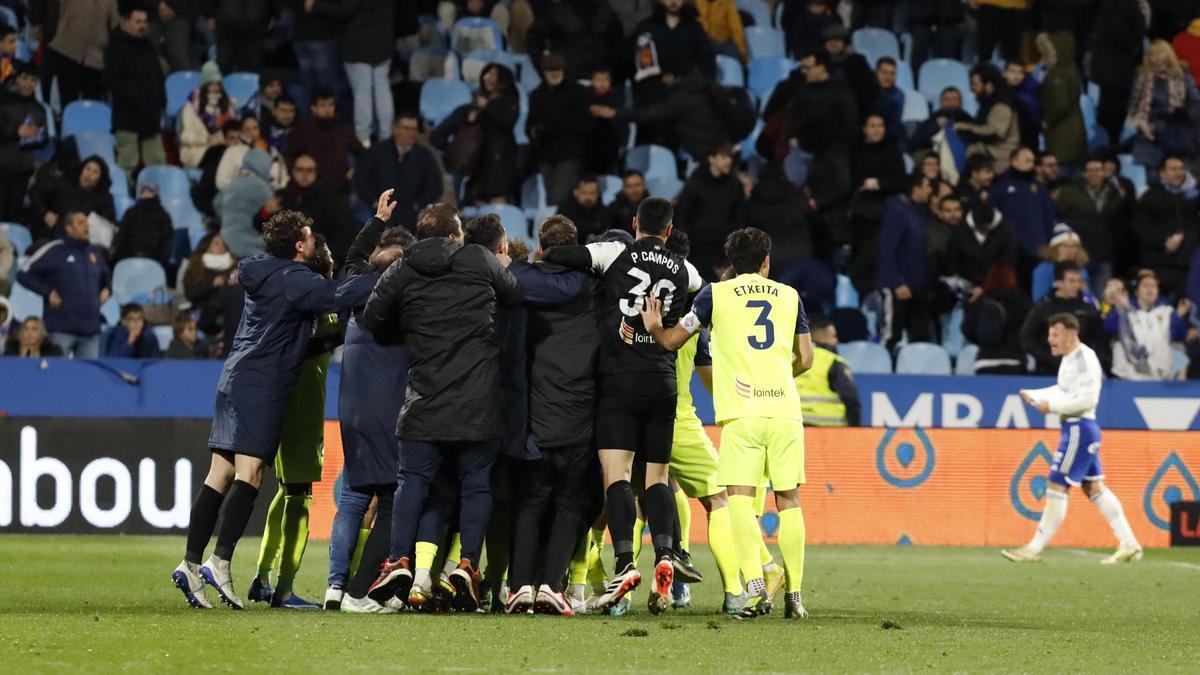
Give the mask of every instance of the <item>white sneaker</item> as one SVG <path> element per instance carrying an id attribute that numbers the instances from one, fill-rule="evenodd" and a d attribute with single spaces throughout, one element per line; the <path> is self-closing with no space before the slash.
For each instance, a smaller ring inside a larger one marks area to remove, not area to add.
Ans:
<path id="1" fill-rule="evenodd" d="M 234 591 L 232 577 L 230 569 L 230 562 L 219 558 L 214 554 L 201 566 L 199 571 L 205 582 L 214 587 L 222 601 L 233 610 L 244 610 L 244 604 Z"/>
<path id="2" fill-rule="evenodd" d="M 395 610 L 393 612 L 400 612 L 406 608 L 406 603 L 397 596 L 394 596 L 386 601 L 384 605 L 385 609 Z"/>
<path id="3" fill-rule="evenodd" d="M 339 585 L 335 585 L 328 588 L 324 598 L 323 609 L 335 611 L 340 610 L 340 606 L 345 595 L 344 589 Z"/>
<path id="4" fill-rule="evenodd" d="M 1128 562 L 1133 562 L 1140 561 L 1143 557 L 1143 550 L 1140 546 L 1135 548 L 1130 548 L 1120 547 L 1110 556 L 1101 560 L 1101 564 L 1112 565 Z"/>
<path id="5" fill-rule="evenodd" d="M 570 604 L 562 593 L 554 590 L 546 584 L 542 584 L 539 588 L 535 603 L 535 611 L 542 614 L 559 615 L 571 618 L 574 614 Z"/>
<path id="6" fill-rule="evenodd" d="M 534 596 L 532 586 L 528 585 L 524 585 L 511 594 L 506 602 L 504 612 L 507 614 L 519 614 L 532 613 L 534 601 Z"/>
<path id="7" fill-rule="evenodd" d="M 1041 559 L 1039 554 L 1034 552 L 1026 547 L 1014 549 L 1007 549 L 1001 550 L 1001 555 L 1012 562 L 1024 563 L 1025 562 L 1039 562 Z"/>
<path id="8" fill-rule="evenodd" d="M 198 609 L 211 609 L 212 605 L 206 599 L 204 590 L 205 582 L 200 573 L 200 566 L 192 563 L 188 563 L 185 559 L 173 572 L 171 578 L 175 585 L 183 594 L 189 606 Z"/>
<path id="9" fill-rule="evenodd" d="M 614 576 L 607 582 L 604 593 L 597 597 L 595 606 L 598 613 L 606 613 L 617 604 L 629 593 L 638 587 L 641 581 L 641 575 L 633 564 L 629 564 L 624 570 Z"/>
<path id="10" fill-rule="evenodd" d="M 381 605 L 366 595 L 362 599 L 347 595 L 343 599 L 340 606 L 340 611 L 346 613 L 392 614 L 397 613 L 399 610 L 389 606 Z"/>
<path id="11" fill-rule="evenodd" d="M 588 610 L 585 599 L 585 585 L 581 584 L 572 584 L 568 589 L 566 595 L 568 602 L 570 602 L 573 613 L 579 615 L 588 613 Z"/>

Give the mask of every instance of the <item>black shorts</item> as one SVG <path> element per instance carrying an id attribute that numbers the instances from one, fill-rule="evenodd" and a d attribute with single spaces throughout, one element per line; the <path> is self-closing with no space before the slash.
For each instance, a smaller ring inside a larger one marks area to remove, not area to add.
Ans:
<path id="1" fill-rule="evenodd" d="M 596 432 L 597 448 L 634 451 L 642 461 L 659 464 L 669 464 L 673 437 L 677 399 L 674 380 L 653 379 L 642 375 L 605 375 L 601 384 L 596 416 Z"/>

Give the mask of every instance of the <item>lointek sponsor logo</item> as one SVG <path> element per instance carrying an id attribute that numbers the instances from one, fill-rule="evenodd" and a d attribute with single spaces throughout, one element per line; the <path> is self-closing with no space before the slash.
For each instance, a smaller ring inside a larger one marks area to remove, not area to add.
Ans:
<path id="1" fill-rule="evenodd" d="M 38 457 L 38 434 L 35 428 L 26 425 L 20 432 L 19 469 L 20 500 L 19 507 L 19 521 L 22 526 L 52 528 L 62 525 L 72 513 L 76 480 L 65 463 L 51 456 Z M 78 496 L 79 512 L 85 521 L 98 528 L 115 528 L 124 523 L 132 511 L 133 475 L 125 463 L 111 457 L 99 457 L 86 464 L 78 477 Z M 178 459 L 174 466 L 174 504 L 167 510 L 160 509 L 156 501 L 156 462 L 152 459 L 143 457 L 138 464 L 138 508 L 141 516 L 152 528 L 187 528 L 191 498 L 192 469 L 190 460 Z M 13 472 L 6 462 L 0 461 L 0 527 L 11 526 L 14 506 Z M 104 509 L 97 502 L 97 485 L 103 477 L 114 483 L 114 504 Z M 40 505 L 37 498 L 37 483 L 44 478 L 54 482 L 53 500 L 47 508 Z"/>

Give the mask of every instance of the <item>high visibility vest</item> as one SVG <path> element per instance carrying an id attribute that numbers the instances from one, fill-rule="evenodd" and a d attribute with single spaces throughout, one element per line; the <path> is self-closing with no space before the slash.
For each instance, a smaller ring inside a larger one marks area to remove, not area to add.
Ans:
<path id="1" fill-rule="evenodd" d="M 837 392 L 832 389 L 829 383 L 829 373 L 835 363 L 846 363 L 844 359 L 831 350 L 814 345 L 814 360 L 813 367 L 795 378 L 796 387 L 800 397 L 805 424 L 809 426 L 847 426 L 846 409 Z"/>

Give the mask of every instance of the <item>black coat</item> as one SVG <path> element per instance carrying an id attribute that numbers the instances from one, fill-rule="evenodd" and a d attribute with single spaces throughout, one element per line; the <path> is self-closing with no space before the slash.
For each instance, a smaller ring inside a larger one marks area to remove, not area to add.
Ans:
<path id="1" fill-rule="evenodd" d="M 788 106 L 788 113 L 791 119 L 791 137 L 797 138 L 801 147 L 812 154 L 819 154 L 831 148 L 852 148 L 861 132 L 860 128 L 858 107 L 849 85 L 831 80 L 826 82 L 799 85 Z"/>
<path id="2" fill-rule="evenodd" d="M 638 41 L 652 40 L 659 64 L 672 63 L 684 63 L 691 64 L 706 78 L 711 81 L 716 79 L 716 69 L 715 54 L 712 43 L 698 19 L 698 14 L 695 8 L 685 4 L 682 10 L 680 22 L 672 29 L 667 25 L 665 9 L 657 3 L 651 16 L 640 23 L 633 32 L 634 42 L 632 56 L 636 60 Z"/>
<path id="3" fill-rule="evenodd" d="M 316 0 L 313 12 L 320 17 L 331 19 L 340 23 L 338 30 L 339 52 L 343 62 L 377 64 L 389 61 L 393 55 L 395 36 L 395 0 Z"/>
<path id="4" fill-rule="evenodd" d="M 274 0 L 209 0 L 212 7 L 209 14 L 217 19 L 218 30 L 223 28 L 240 31 L 260 31 L 265 33 L 272 15 Z"/>
<path id="5" fill-rule="evenodd" d="M 570 2 L 557 2 L 536 13 L 534 22 L 530 25 L 526 37 L 528 54 L 539 55 L 549 51 L 559 53 L 565 56 L 567 80 L 589 79 L 597 68 L 604 67 L 613 70 L 617 81 L 623 79 L 620 75 L 628 70 L 620 59 L 625 43 L 620 21 L 606 0 L 574 0 Z"/>
<path id="6" fill-rule="evenodd" d="M 879 189 L 874 191 L 864 191 L 858 196 L 868 196 L 873 192 L 879 201 L 879 218 L 882 218 L 882 202 L 887 197 L 897 194 L 905 189 L 908 174 L 905 167 L 902 150 L 895 140 L 886 139 L 877 143 L 860 143 L 851 157 L 851 177 L 853 189 L 858 190 L 867 178 L 875 178 L 879 183 Z"/>
<path id="7" fill-rule="evenodd" d="M 1007 223 L 1002 220 L 1000 224 L 988 231 L 982 243 L 978 239 L 970 226 L 964 223 L 957 227 L 951 232 L 949 244 L 944 262 L 946 268 L 940 271 L 952 276 L 959 276 L 978 286 L 983 286 L 993 268 L 997 265 L 1015 265 L 1017 252 L 1015 236 Z"/>
<path id="8" fill-rule="evenodd" d="M 973 118 L 962 109 L 952 111 L 944 110 L 936 111 L 926 120 L 918 125 L 908 139 L 907 146 L 911 151 L 931 148 L 933 138 L 942 128 L 938 121 L 937 117 L 945 117 L 949 123 L 953 124 L 959 122 L 970 122 Z"/>
<path id="9" fill-rule="evenodd" d="M 112 222 L 116 223 L 115 207 L 113 197 L 109 191 L 109 181 L 106 163 L 102 168 L 102 177 L 98 185 L 90 190 L 86 190 L 78 185 L 78 173 L 64 176 L 57 176 L 48 172 L 40 174 L 30 191 L 31 209 L 35 231 L 45 229 L 43 217 L 47 211 L 54 211 L 60 218 L 59 228 L 62 224 L 61 219 L 64 214 L 70 212 L 80 212 L 87 214 L 94 212 Z"/>
<path id="10" fill-rule="evenodd" d="M 479 160 L 470 178 L 469 193 L 472 199 L 483 201 L 496 197 L 508 197 L 516 193 L 516 179 L 517 146 L 514 134 L 514 126 L 519 114 L 519 102 L 516 93 L 505 93 L 491 100 L 479 112 L 477 120 L 482 127 L 482 147 Z M 455 132 L 467 123 L 469 113 L 474 109 L 471 103 L 458 108 L 432 131 L 430 139 L 434 146 L 444 149 Z"/>
<path id="11" fill-rule="evenodd" d="M 715 142 L 722 140 L 725 134 L 722 123 L 714 104 L 714 97 L 710 81 L 694 70 L 685 75 L 674 87 L 666 88 L 666 96 L 655 102 L 636 106 L 627 110 L 619 111 L 615 120 L 638 123 L 661 122 L 669 124 L 683 149 L 697 160 L 703 160 Z"/>
<path id="12" fill-rule="evenodd" d="M 286 4 L 292 11 L 293 20 L 292 33 L 294 42 L 314 40 L 330 40 L 336 38 L 338 25 L 334 20 L 314 11 L 304 12 L 304 0 L 287 0 Z"/>
<path id="13" fill-rule="evenodd" d="M 388 139 L 374 144 L 356 167 L 353 183 L 358 199 L 365 204 L 374 204 L 382 192 L 388 189 L 394 189 L 392 199 L 398 203 L 389 225 L 401 225 L 413 230 L 419 210 L 428 204 L 437 201 L 443 191 L 443 175 L 432 152 L 421 144 L 414 145 L 401 160 L 395 143 Z"/>
<path id="14" fill-rule="evenodd" d="M 998 288 L 985 293 L 980 299 L 967 305 L 963 323 L 964 337 L 970 342 L 980 346 L 976 361 L 997 360 L 1017 361 L 1019 370 L 1025 369 L 1025 351 L 1021 342 L 1021 329 L 1025 319 L 1032 307 L 1032 303 L 1025 293 L 1018 289 L 1010 288 Z M 1003 314 L 1003 321 L 999 326 L 995 325 L 997 306 Z"/>
<path id="15" fill-rule="evenodd" d="M 1200 199 L 1190 199 L 1181 194 L 1173 194 L 1159 185 L 1153 185 L 1142 197 L 1138 205 L 1133 225 L 1133 232 L 1138 241 L 1140 266 L 1152 269 L 1160 273 L 1182 273 L 1188 268 L 1191 256 L 1200 238 Z M 1166 252 L 1165 241 L 1176 232 L 1182 232 L 1184 236 L 1182 243 L 1174 253 Z"/>
<path id="16" fill-rule="evenodd" d="M 345 257 L 354 234 L 351 225 L 349 207 L 345 197 L 335 190 L 315 184 L 308 189 L 302 189 L 293 182 L 282 192 L 281 205 L 283 209 L 299 211 L 313 220 L 313 231 L 325 236 L 335 260 L 339 262 Z M 373 204 L 378 197 L 377 193 L 375 199 L 368 203 Z"/>
<path id="17" fill-rule="evenodd" d="M 772 272 L 781 272 L 789 261 L 813 258 L 813 246 L 811 228 L 808 219 L 808 200 L 802 189 L 791 185 L 778 169 L 768 169 L 761 177 L 745 207 L 745 225 L 763 230 L 771 236 Z"/>
<path id="18" fill-rule="evenodd" d="M 30 174 L 34 169 L 34 150 L 45 146 L 49 139 L 45 109 L 34 97 L 24 97 L 15 92 L 0 92 L 0 175 L 8 176 Z M 30 120 L 42 129 L 41 139 L 22 146 L 18 133 L 19 128 L 26 120 Z"/>
<path id="19" fill-rule="evenodd" d="M 864 56 L 856 53 L 845 53 L 838 59 L 832 59 L 829 70 L 831 80 L 837 82 L 844 82 L 851 90 L 858 108 L 860 118 L 864 118 L 868 115 L 876 112 L 877 104 L 881 94 L 874 68 L 869 64 Z"/>
<path id="20" fill-rule="evenodd" d="M 1108 182 L 1103 183 L 1100 194 L 1103 199 L 1102 207 L 1093 200 L 1083 180 L 1077 180 L 1063 187 L 1056 204 L 1059 214 L 1079 236 L 1092 261 L 1097 262 L 1112 262 L 1115 242 L 1119 233 L 1119 221 L 1124 205 L 1117 188 Z"/>
<path id="21" fill-rule="evenodd" d="M 1148 28 L 1144 16 L 1135 0 L 1104 0 L 1097 15 L 1092 43 L 1090 73 L 1093 81 L 1102 86 L 1111 86 L 1130 87 L 1136 71 L 1142 60 L 1143 42 Z"/>
<path id="22" fill-rule="evenodd" d="M 118 26 L 111 32 L 104 59 L 104 83 L 112 93 L 112 128 L 116 131 L 134 132 L 141 138 L 147 138 L 160 133 L 163 113 L 166 103 L 165 92 L 165 80 L 159 64 L 157 49 L 148 37 L 137 38 Z"/>
<path id="23" fill-rule="evenodd" d="M 140 199 L 125 212 L 113 241 L 112 258 L 114 264 L 123 259 L 131 257 L 144 257 L 154 259 L 166 268 L 170 261 L 174 232 L 170 216 L 163 207 L 158 197 L 147 199 Z"/>
<path id="24" fill-rule="evenodd" d="M 612 202 L 607 206 L 610 217 L 609 222 L 609 228 L 622 230 L 633 234 L 632 225 L 632 220 L 636 215 L 640 201 L 634 204 L 623 192 L 619 192 Z M 650 196 L 648 190 L 646 196 Z"/>
<path id="25" fill-rule="evenodd" d="M 1026 353 L 1034 357 L 1036 365 L 1036 373 L 1043 375 L 1057 375 L 1061 357 L 1052 356 L 1047 340 L 1048 320 L 1050 316 L 1060 313 L 1069 313 L 1075 315 L 1080 325 L 1080 340 L 1094 350 L 1106 371 L 1111 361 L 1111 351 L 1107 346 L 1107 338 L 1104 333 L 1102 319 L 1094 306 L 1080 298 L 1066 299 L 1058 297 L 1056 293 L 1050 293 L 1035 304 L 1027 316 L 1020 332 L 1021 343 Z"/>
<path id="26" fill-rule="evenodd" d="M 553 87 L 544 82 L 529 95 L 529 113 L 526 123 L 526 129 L 535 149 L 538 162 L 555 163 L 570 159 L 581 160 L 585 145 L 585 138 L 594 121 L 588 109 L 589 90 L 574 82 L 565 80 L 559 87 Z"/>
<path id="27" fill-rule="evenodd" d="M 392 265 L 379 281 L 363 313 L 363 325 L 382 344 L 404 343 L 410 352 L 409 383 L 397 430 L 399 438 L 431 442 L 474 442 L 499 438 L 502 434 L 499 389 L 499 350 L 494 340 L 496 305 L 520 303 L 522 295 L 516 281 L 490 252 L 477 245 L 463 246 L 441 237 L 421 240 L 407 250 L 403 261 Z"/>
<path id="28" fill-rule="evenodd" d="M 706 165 L 702 164 L 691 175 L 677 198 L 674 215 L 674 225 L 690 235 L 693 254 L 703 249 L 722 251 L 725 240 L 729 233 L 743 226 L 745 201 L 744 189 L 739 179 L 731 173 L 715 178 Z"/>
<path id="29" fill-rule="evenodd" d="M 586 207 L 580 204 L 572 194 L 565 203 L 559 206 L 558 212 L 567 217 L 574 223 L 577 229 L 578 243 L 585 244 L 590 235 L 599 235 L 609 228 L 611 219 L 608 209 L 599 201 L 591 207 Z"/>

